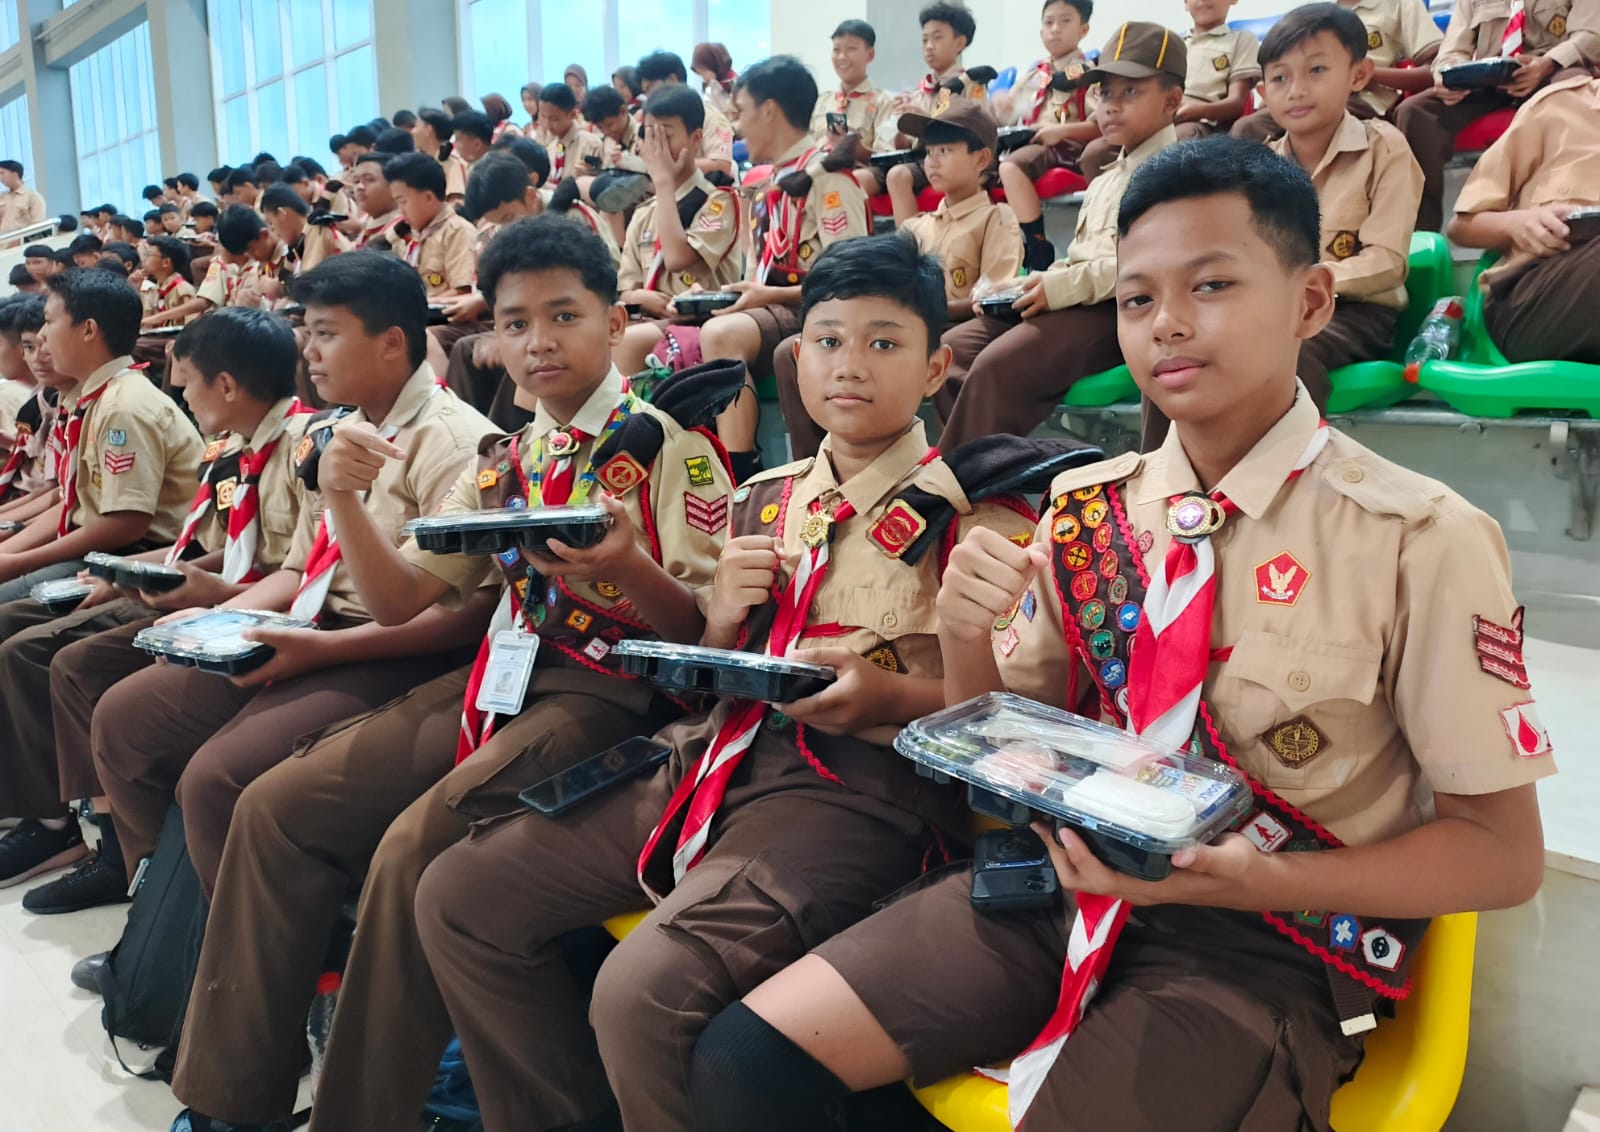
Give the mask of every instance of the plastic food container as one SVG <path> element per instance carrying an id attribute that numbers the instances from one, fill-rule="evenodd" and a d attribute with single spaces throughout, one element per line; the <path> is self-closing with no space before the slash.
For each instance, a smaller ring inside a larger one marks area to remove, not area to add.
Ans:
<path id="1" fill-rule="evenodd" d="M 1571 210 L 1563 220 L 1569 230 L 1568 241 L 1575 244 L 1600 237 L 1600 206 L 1586 206 Z"/>
<path id="2" fill-rule="evenodd" d="M 1018 289 L 988 295 L 977 303 L 985 315 L 1006 321 L 1021 322 L 1023 317 L 1014 305 L 1023 292 Z"/>
<path id="3" fill-rule="evenodd" d="M 1474 90 L 1495 88 L 1509 81 L 1520 67 L 1513 58 L 1495 58 L 1474 61 L 1446 68 L 1439 73 L 1443 87 L 1454 90 Z"/>
<path id="4" fill-rule="evenodd" d="M 120 557 L 99 552 L 92 552 L 86 556 L 87 572 L 92 576 L 103 579 L 114 585 L 153 594 L 169 593 L 183 586 L 187 578 L 180 570 L 160 564 Z"/>
<path id="5" fill-rule="evenodd" d="M 678 314 L 686 316 L 707 316 L 714 312 L 732 307 L 739 301 L 739 294 L 732 292 L 683 293 L 672 300 L 672 306 Z"/>
<path id="6" fill-rule="evenodd" d="M 896 737 L 895 749 L 937 780 L 957 779 L 968 784 L 970 804 L 978 811 L 1018 826 L 1038 814 L 1075 829 L 1102 861 L 1119 872 L 1155 881 L 1170 873 L 1172 854 L 1212 841 L 1249 812 L 1252 794 L 1247 780 L 1230 767 L 1208 760 L 1163 752 L 1122 731 L 1007 693 L 991 693 L 911 723 Z"/>
<path id="7" fill-rule="evenodd" d="M 244 674 L 262 666 L 275 654 L 270 646 L 243 639 L 243 631 L 256 628 L 314 628 L 313 622 L 275 613 L 262 611 L 218 608 L 182 621 L 150 627 L 139 632 L 133 640 L 134 647 L 165 658 L 171 663 L 193 666 L 203 671 L 230 676 Z"/>
<path id="8" fill-rule="evenodd" d="M 837 678 L 834 668 L 775 658 L 755 653 L 641 640 L 624 640 L 615 646 L 611 655 L 621 658 L 622 671 L 645 678 L 667 691 L 702 693 L 781 704 L 794 702 L 820 692 Z"/>
<path id="9" fill-rule="evenodd" d="M 910 148 L 874 154 L 868 158 L 870 166 L 882 172 L 886 172 L 890 169 L 898 165 L 909 163 L 919 160 L 919 150 L 915 148 Z"/>
<path id="10" fill-rule="evenodd" d="M 30 597 L 52 613 L 66 613 L 76 608 L 91 591 L 91 585 L 79 581 L 74 577 L 38 583 L 30 589 Z"/>
<path id="11" fill-rule="evenodd" d="M 1024 126 L 1008 126 L 997 129 L 998 154 L 1005 154 L 1032 143 L 1037 131 L 1036 127 Z"/>
<path id="12" fill-rule="evenodd" d="M 530 510 L 516 507 L 424 517 L 406 523 L 405 532 L 415 538 L 422 549 L 439 554 L 490 555 L 516 548 L 543 550 L 552 537 L 572 547 L 588 547 L 601 541 L 612 523 L 612 516 L 600 505 L 542 507 Z"/>

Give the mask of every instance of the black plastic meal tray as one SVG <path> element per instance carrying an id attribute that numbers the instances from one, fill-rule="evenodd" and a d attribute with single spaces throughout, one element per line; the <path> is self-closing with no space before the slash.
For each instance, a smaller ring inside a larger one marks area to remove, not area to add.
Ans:
<path id="1" fill-rule="evenodd" d="M 656 656 L 621 655 L 621 664 L 624 672 L 644 678 L 664 690 L 683 693 L 701 693 L 773 703 L 791 703 L 818 693 L 835 680 L 832 673 L 813 665 L 796 666 L 793 672 L 752 666 L 762 661 L 771 663 L 771 659 L 748 654 L 734 654 L 725 660 L 685 659 Z"/>
<path id="2" fill-rule="evenodd" d="M 182 587 L 187 579 L 179 572 L 158 568 L 152 568 L 152 564 L 134 564 L 122 559 L 112 559 L 99 561 L 89 560 L 86 565 L 86 570 L 91 576 L 103 579 L 116 586 L 153 594 L 170 593 Z"/>
<path id="3" fill-rule="evenodd" d="M 679 295 L 673 299 L 673 306 L 679 314 L 691 316 L 703 316 L 735 305 L 739 299 L 739 294 L 730 292 L 710 292 Z"/>
<path id="4" fill-rule="evenodd" d="M 979 301 L 978 305 L 985 315 L 1002 320 L 1018 322 L 1022 321 L 1022 316 L 1014 304 L 1020 296 L 1014 294 L 989 297 Z"/>
<path id="5" fill-rule="evenodd" d="M 584 548 L 600 543 L 611 525 L 611 517 L 596 507 L 596 517 L 553 521 L 538 510 L 511 510 L 469 513 L 458 525 L 430 519 L 408 529 L 419 547 L 432 553 L 486 556 L 517 548 L 544 550 L 549 539 L 556 539 L 571 547 Z M 484 522 L 482 516 L 495 515 L 494 521 Z"/>
<path id="6" fill-rule="evenodd" d="M 885 152 L 871 155 L 868 163 L 874 168 L 880 171 L 886 171 L 898 165 L 914 162 L 920 159 L 921 151 L 913 148 Z"/>
<path id="7" fill-rule="evenodd" d="M 1502 85 L 1509 81 L 1520 67 L 1515 60 L 1507 58 L 1498 58 L 1473 61 L 1446 68 L 1439 73 L 1443 87 L 1454 90 L 1472 90 L 1494 88 Z"/>

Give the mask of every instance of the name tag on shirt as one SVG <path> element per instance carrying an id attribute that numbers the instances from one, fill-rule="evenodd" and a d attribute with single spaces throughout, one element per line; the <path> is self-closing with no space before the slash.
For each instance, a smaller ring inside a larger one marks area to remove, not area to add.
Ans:
<path id="1" fill-rule="evenodd" d="M 512 629 L 497 632 L 492 641 L 489 661 L 474 704 L 479 711 L 505 715 L 517 715 L 522 709 L 541 640 L 539 636 Z"/>

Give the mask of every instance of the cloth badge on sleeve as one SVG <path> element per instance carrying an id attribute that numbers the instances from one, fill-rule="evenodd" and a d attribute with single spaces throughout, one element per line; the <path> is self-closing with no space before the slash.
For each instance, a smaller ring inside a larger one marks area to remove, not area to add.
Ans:
<path id="1" fill-rule="evenodd" d="M 1394 971 L 1398 969 L 1405 953 L 1404 943 L 1380 926 L 1369 929 L 1361 935 L 1360 940 L 1363 957 L 1369 965 L 1387 971 Z"/>
<path id="2" fill-rule="evenodd" d="M 1104 553 L 1110 549 L 1113 537 L 1112 527 L 1103 524 L 1094 530 L 1092 541 L 1095 551 Z"/>
<path id="3" fill-rule="evenodd" d="M 110 429 L 107 434 L 106 443 L 112 447 L 122 447 L 126 445 L 127 441 L 127 436 L 125 430 L 121 429 Z"/>
<path id="4" fill-rule="evenodd" d="M 903 666 L 899 657 L 892 645 L 886 644 L 867 653 L 865 659 L 881 669 L 893 673 L 901 672 Z"/>
<path id="5" fill-rule="evenodd" d="M 1095 499 L 1086 503 L 1082 511 L 1083 521 L 1085 525 L 1091 528 L 1097 528 L 1103 524 L 1109 511 L 1109 505 L 1103 499 Z"/>
<path id="6" fill-rule="evenodd" d="M 706 212 L 713 217 L 719 217 L 723 215 L 725 211 L 725 206 L 722 200 L 714 198 L 706 205 Z"/>
<path id="7" fill-rule="evenodd" d="M 1080 623 L 1085 630 L 1091 631 L 1098 630 L 1104 624 L 1107 613 L 1107 606 L 1099 600 L 1091 600 L 1084 603 L 1080 609 L 1079 614 Z"/>
<path id="8" fill-rule="evenodd" d="M 566 619 L 566 625 L 581 633 L 587 631 L 593 623 L 593 619 L 591 615 L 580 610 L 573 610 Z"/>
<path id="9" fill-rule="evenodd" d="M 721 226 L 720 213 L 713 213 L 708 210 L 700 215 L 697 219 L 695 225 L 697 229 L 705 231 L 717 231 Z"/>
<path id="10" fill-rule="evenodd" d="M 298 465 L 304 463 L 314 450 L 315 446 L 315 439 L 309 433 L 298 443 L 293 454 L 294 462 Z"/>
<path id="11" fill-rule="evenodd" d="M 802 260 L 809 260 L 814 253 L 813 246 L 809 243 L 804 243 L 799 250 L 799 255 Z M 842 231 L 842 225 L 840 227 Z"/>
<path id="12" fill-rule="evenodd" d="M 1022 615 L 1026 621 L 1031 623 L 1035 617 L 1037 609 L 1037 600 L 1031 587 L 1023 596 L 1020 608 Z"/>
<path id="13" fill-rule="evenodd" d="M 444 284 L 444 277 L 441 273 L 433 272 L 426 275 L 426 280 L 429 286 L 436 288 Z"/>
<path id="14" fill-rule="evenodd" d="M 1527 758 L 1549 753 L 1552 749 L 1550 738 L 1539 719 L 1535 705 L 1531 700 L 1504 708 L 1499 714 L 1515 751 L 1519 756 Z"/>
<path id="15" fill-rule="evenodd" d="M 1100 580 L 1097 574 L 1090 571 L 1084 570 L 1074 576 L 1070 584 L 1070 589 L 1074 597 L 1081 601 L 1086 601 L 1094 597 Z"/>
<path id="16" fill-rule="evenodd" d="M 1269 604 L 1293 606 L 1297 603 L 1310 577 L 1309 571 L 1291 554 L 1286 551 L 1257 566 L 1255 572 L 1257 588 L 1256 600 L 1260 604 Z"/>
<path id="17" fill-rule="evenodd" d="M 1087 545 L 1081 542 L 1072 542 L 1065 546 L 1062 553 L 1062 561 L 1071 571 L 1078 572 L 1086 570 L 1092 562 L 1092 553 Z"/>
<path id="18" fill-rule="evenodd" d="M 648 474 L 647 469 L 628 453 L 618 453 L 597 471 L 597 479 L 611 494 L 620 498 L 646 479 Z"/>
<path id="19" fill-rule="evenodd" d="M 824 198 L 823 205 L 826 210 L 833 210 L 842 207 L 841 195 L 837 192 L 830 192 L 825 194 Z"/>
<path id="20" fill-rule="evenodd" d="M 1105 661 L 1100 670 L 1101 683 L 1107 688 L 1113 690 L 1120 689 L 1126 683 L 1127 675 L 1127 669 L 1123 661 L 1117 658 L 1113 658 Z M 1090 578 L 1094 575 L 1083 575 Z"/>
<path id="21" fill-rule="evenodd" d="M 1114 604 L 1120 604 L 1126 599 L 1128 590 L 1128 583 L 1126 578 L 1120 575 L 1108 581 L 1108 598 Z"/>
<path id="22" fill-rule="evenodd" d="M 831 235 L 838 235 L 844 232 L 848 226 L 849 220 L 847 215 L 841 213 L 836 216 L 821 218 L 820 223 L 821 227 Z"/>
<path id="23" fill-rule="evenodd" d="M 1362 245 L 1355 232 L 1347 230 L 1341 230 L 1333 237 L 1328 246 L 1327 250 L 1336 260 L 1343 260 L 1351 257 L 1360 251 Z"/>
<path id="24" fill-rule="evenodd" d="M 776 503 L 768 503 L 762 509 L 759 515 L 761 523 L 765 525 L 769 525 L 776 521 L 780 513 L 780 506 Z"/>
<path id="25" fill-rule="evenodd" d="M 104 457 L 105 470 L 110 475 L 117 476 L 131 471 L 135 464 L 135 453 L 128 452 L 114 453 L 107 451 Z"/>
<path id="26" fill-rule="evenodd" d="M 1305 716 L 1301 715 L 1267 729 L 1259 737 L 1283 765 L 1292 769 L 1303 765 L 1319 755 L 1330 745 L 1326 736 Z"/>
<path id="27" fill-rule="evenodd" d="M 477 486 L 480 490 L 487 490 L 493 488 L 498 481 L 499 475 L 493 468 L 486 468 L 479 472 L 476 480 Z"/>
<path id="28" fill-rule="evenodd" d="M 1548 25 L 1548 29 L 1551 35 L 1557 38 L 1565 38 L 1568 25 L 1566 16 L 1562 14 L 1557 14 L 1550 21 Z"/>
<path id="29" fill-rule="evenodd" d="M 1257 811 L 1239 831 L 1259 849 L 1265 852 L 1275 852 L 1290 840 L 1290 832 L 1279 820 L 1264 811 Z"/>
<path id="30" fill-rule="evenodd" d="M 1225 72 L 1229 69 L 1230 63 L 1230 59 L 1227 54 L 1223 54 L 1214 58 L 1212 64 L 1215 71 L 1221 72 Z"/>
<path id="31" fill-rule="evenodd" d="M 927 522 L 916 510 L 902 500 L 896 500 L 890 506 L 884 516 L 867 531 L 867 536 L 888 558 L 899 559 L 927 528 Z"/>
<path id="32" fill-rule="evenodd" d="M 726 528 L 729 510 L 729 500 L 726 494 L 719 495 L 715 500 L 704 500 L 690 492 L 684 492 L 685 521 L 689 526 L 705 533 L 714 535 Z"/>
<path id="33" fill-rule="evenodd" d="M 1368 36 L 1368 50 L 1376 50 L 1382 47 L 1384 41 L 1381 32 L 1374 29 L 1369 31 Z"/>
<path id="34" fill-rule="evenodd" d="M 957 267 L 952 270 L 951 277 L 952 283 L 958 288 L 965 288 L 967 281 L 965 268 Z"/>
<path id="35" fill-rule="evenodd" d="M 593 661 L 600 662 L 611 650 L 611 645 L 597 637 L 590 640 L 583 650 L 584 655 Z"/>
<path id="36" fill-rule="evenodd" d="M 1520 689 L 1527 690 L 1530 686 L 1523 655 L 1524 632 L 1522 628 L 1524 608 L 1519 606 L 1514 613 L 1509 626 L 1501 626 L 1476 614 L 1472 617 L 1476 651 L 1482 670 Z"/>
<path id="37" fill-rule="evenodd" d="M 1361 934 L 1361 926 L 1356 917 L 1348 914 L 1341 914 L 1334 917 L 1329 924 L 1330 945 L 1337 949 L 1349 951 L 1355 949 Z"/>
<path id="38" fill-rule="evenodd" d="M 1077 519 L 1070 515 L 1062 515 L 1055 518 L 1052 524 L 1051 533 L 1052 540 L 1060 544 L 1067 544 L 1076 540 L 1081 532 L 1081 527 Z"/>
<path id="39" fill-rule="evenodd" d="M 1014 653 L 1020 642 L 1020 636 L 1015 626 L 1008 624 L 998 643 L 999 650 L 1003 656 L 1008 657 Z"/>
<path id="40" fill-rule="evenodd" d="M 685 467 L 691 486 L 708 486 L 714 483 L 715 479 L 710 459 L 704 456 L 690 458 L 685 460 Z"/>

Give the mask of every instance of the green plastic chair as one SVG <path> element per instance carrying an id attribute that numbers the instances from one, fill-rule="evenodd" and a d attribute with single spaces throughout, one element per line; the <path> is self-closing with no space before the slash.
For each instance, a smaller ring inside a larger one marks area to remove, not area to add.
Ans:
<path id="1" fill-rule="evenodd" d="M 1460 357 L 1452 360 L 1427 362 L 1420 368 L 1419 387 L 1433 393 L 1459 413 L 1484 418 L 1509 418 L 1521 412 L 1583 413 L 1592 418 L 1600 418 L 1600 365 L 1558 360 L 1510 363 L 1495 345 L 1484 323 L 1482 292 L 1477 280 L 1499 258 L 1492 251 L 1481 258 L 1466 298 Z"/>
<path id="2" fill-rule="evenodd" d="M 1341 367 L 1329 372 L 1331 388 L 1327 410 L 1331 414 L 1388 407 L 1414 395 L 1419 388 L 1404 378 L 1404 354 L 1422 322 L 1439 299 L 1453 294 L 1453 269 L 1448 242 L 1439 233 L 1417 232 L 1413 234 L 1408 259 L 1407 306 L 1399 315 L 1389 358 Z"/>

